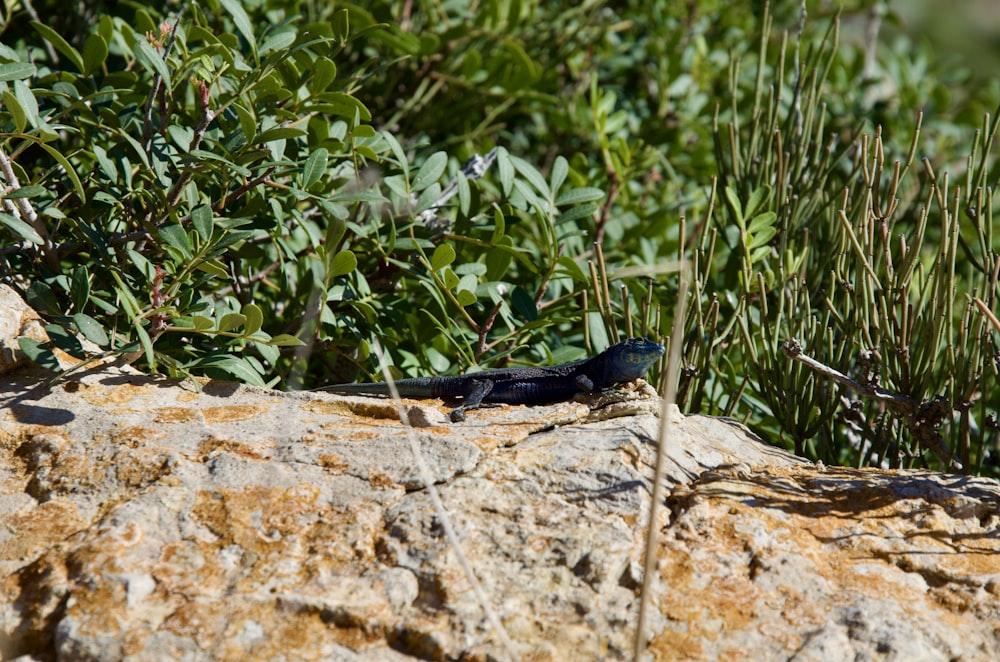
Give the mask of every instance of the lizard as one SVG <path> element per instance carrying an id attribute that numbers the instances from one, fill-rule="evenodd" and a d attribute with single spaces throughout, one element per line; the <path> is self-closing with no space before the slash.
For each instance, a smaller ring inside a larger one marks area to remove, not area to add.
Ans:
<path id="1" fill-rule="evenodd" d="M 450 412 L 450 421 L 455 422 L 465 421 L 465 412 L 479 407 L 483 404 L 503 403 L 507 404 L 540 405 L 568 400 L 578 393 L 596 393 L 643 377 L 649 369 L 665 352 L 663 345 L 644 338 L 628 338 L 589 358 L 553 366 L 492 369 L 463 375 L 408 378 L 394 381 L 400 397 L 461 399 L 461 404 Z M 389 385 L 383 382 L 328 385 L 317 389 L 341 395 L 390 395 Z"/>

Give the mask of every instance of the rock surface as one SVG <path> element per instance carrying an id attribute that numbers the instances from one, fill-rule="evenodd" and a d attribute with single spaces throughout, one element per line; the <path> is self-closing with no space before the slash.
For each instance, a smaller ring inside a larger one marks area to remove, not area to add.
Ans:
<path id="1" fill-rule="evenodd" d="M 443 406 L 415 402 L 428 426 L 410 431 L 398 422 L 391 402 L 321 394 L 287 394 L 218 382 L 191 385 L 108 366 L 48 389 L 23 369 L 0 378 L 0 656 L 40 660 L 317 659 L 329 660 L 508 659 L 452 549 L 412 456 L 410 434 L 415 435 L 467 559 L 522 660 L 631 660 L 659 419 L 646 413 L 587 424 L 589 407 L 574 402 L 548 407 L 500 407 L 471 412 L 465 424 L 434 425 Z M 929 473 L 823 468 L 769 447 L 729 420 L 675 416 L 653 594 L 648 659 L 865 660 L 1000 660 L 1000 485 L 990 480 Z"/>

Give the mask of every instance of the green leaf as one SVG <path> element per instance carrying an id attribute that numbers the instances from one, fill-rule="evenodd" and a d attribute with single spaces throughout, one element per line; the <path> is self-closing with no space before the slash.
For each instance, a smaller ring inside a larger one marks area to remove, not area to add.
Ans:
<path id="1" fill-rule="evenodd" d="M 455 288 L 460 282 L 459 276 L 455 273 L 453 269 L 449 267 L 445 267 L 442 274 L 442 279 L 446 289 L 451 290 Z"/>
<path id="2" fill-rule="evenodd" d="M 327 149 L 322 147 L 313 151 L 307 159 L 303 167 L 302 182 L 302 188 L 307 189 L 321 179 L 326 172 L 329 153 Z"/>
<path id="3" fill-rule="evenodd" d="M 59 362 L 53 352 L 45 345 L 27 336 L 22 336 L 18 338 L 18 345 L 22 352 L 33 362 L 49 372 L 58 373 L 61 369 Z"/>
<path id="4" fill-rule="evenodd" d="M 315 93 L 319 93 L 325 91 L 336 78 L 337 71 L 336 64 L 328 58 L 320 57 L 313 63 L 313 77 L 310 89 Z"/>
<path id="5" fill-rule="evenodd" d="M 85 355 L 79 334 L 75 333 L 69 328 L 60 324 L 49 324 L 45 326 L 45 330 L 49 337 L 51 346 L 61 350 L 74 357 L 82 359 Z"/>
<path id="6" fill-rule="evenodd" d="M 600 208 L 594 203 L 589 203 L 576 206 L 570 208 L 564 212 L 560 213 L 556 220 L 556 224 L 562 224 L 572 222 L 582 218 L 593 216 Z"/>
<path id="7" fill-rule="evenodd" d="M 465 307 L 474 304 L 478 299 L 474 291 L 468 290 L 458 290 L 455 295 L 459 305 Z"/>
<path id="8" fill-rule="evenodd" d="M 452 264 L 456 257 L 456 252 L 453 246 L 447 243 L 442 243 L 435 248 L 431 260 L 431 270 L 437 271 L 448 265 Z"/>
<path id="9" fill-rule="evenodd" d="M 568 275 L 575 281 L 581 283 L 589 283 L 589 278 L 582 269 L 573 259 L 568 256 L 560 256 L 557 260 L 558 264 L 563 270 Z"/>
<path id="10" fill-rule="evenodd" d="M 342 117 L 354 124 L 356 120 L 367 122 L 371 120 L 371 112 L 361 101 L 354 97 L 340 92 L 326 92 L 319 96 L 317 103 L 310 105 L 309 109 L 318 112 L 323 112 Z"/>
<path id="11" fill-rule="evenodd" d="M 139 341 L 144 350 L 147 362 L 149 365 L 150 370 L 155 371 L 156 367 L 156 358 L 152 341 L 147 331 L 141 325 L 137 324 L 133 327 L 139 338 Z"/>
<path id="12" fill-rule="evenodd" d="M 381 133 L 382 138 L 388 145 L 394 156 L 399 167 L 402 172 L 402 176 L 404 180 L 408 180 L 409 176 L 409 166 L 407 158 L 402 147 L 394 136 L 386 130 Z"/>
<path id="13" fill-rule="evenodd" d="M 511 294 L 511 302 L 520 315 L 529 322 L 534 321 L 538 318 L 538 309 L 533 297 L 525 290 L 521 286 L 516 286 Z"/>
<path id="14" fill-rule="evenodd" d="M 35 143 L 46 151 L 49 155 L 57 161 L 63 169 L 73 184 L 76 193 L 82 202 L 86 202 L 88 199 L 82 183 L 75 169 L 64 155 L 59 150 L 52 146 L 43 142 Z"/>
<path id="15" fill-rule="evenodd" d="M 208 204 L 203 204 L 193 208 L 190 215 L 192 224 L 200 237 L 206 241 L 210 240 L 213 232 L 214 216 L 211 206 Z"/>
<path id="16" fill-rule="evenodd" d="M 114 162 L 108 158 L 106 150 L 98 144 L 93 145 L 93 152 L 101 172 L 99 174 L 103 175 L 106 179 L 113 180 L 117 180 L 118 176 L 118 170 Z"/>
<path id="17" fill-rule="evenodd" d="M 284 51 L 295 42 L 296 38 L 295 32 L 291 30 L 285 30 L 274 34 L 267 36 L 260 47 L 260 54 L 265 55 L 277 51 Z"/>
<path id="18" fill-rule="evenodd" d="M 102 68 L 105 62 L 109 52 L 107 43 L 101 35 L 93 33 L 86 39 L 83 52 L 84 74 L 90 75 Z"/>
<path id="19" fill-rule="evenodd" d="M 330 277 L 333 278 L 349 274 L 355 270 L 357 266 L 357 258 L 352 251 L 346 249 L 338 252 L 331 261 L 329 269 Z"/>
<path id="20" fill-rule="evenodd" d="M 730 187 L 726 187 L 724 194 L 736 218 L 739 225 L 743 228 L 744 222 L 744 216 L 741 202 L 735 190 Z"/>
<path id="21" fill-rule="evenodd" d="M 118 300 L 130 319 L 134 320 L 140 315 L 140 308 L 136 299 L 129 289 L 128 289 L 120 275 L 116 272 L 112 270 L 111 275 L 118 285 L 114 290 Z"/>
<path id="22" fill-rule="evenodd" d="M 396 51 L 408 55 L 417 55 L 420 50 L 420 41 L 417 36 L 404 31 L 396 25 L 386 25 L 383 29 L 372 32 L 370 39 L 380 41 Z"/>
<path id="23" fill-rule="evenodd" d="M 4 108 L 10 113 L 13 120 L 15 129 L 19 133 L 23 133 L 27 126 L 27 117 L 23 109 L 14 94 L 9 90 L 4 90 L 0 96 L 2 99 Z"/>
<path id="24" fill-rule="evenodd" d="M 265 386 L 262 377 L 256 368 L 245 359 L 228 354 L 209 357 L 198 362 L 190 367 L 203 369 L 207 372 L 219 371 L 225 375 L 239 381 L 257 386 Z"/>
<path id="25" fill-rule="evenodd" d="M 158 233 L 167 243 L 180 251 L 186 258 L 192 258 L 192 248 L 189 243 L 189 239 L 187 234 L 179 224 L 174 223 L 162 227 L 158 229 Z"/>
<path id="26" fill-rule="evenodd" d="M 307 132 L 305 130 L 292 127 L 283 127 L 279 126 L 267 130 L 257 135 L 252 143 L 256 144 L 260 144 L 272 142 L 278 140 L 290 139 L 304 136 Z"/>
<path id="27" fill-rule="evenodd" d="M 466 291 L 475 292 L 478 285 L 478 279 L 476 275 L 472 274 L 464 274 L 461 278 L 456 288 L 459 291 Z"/>
<path id="28" fill-rule="evenodd" d="M 32 21 L 31 24 L 38 33 L 58 51 L 70 60 L 73 64 L 81 73 L 85 73 L 85 68 L 83 59 L 78 51 L 53 29 L 37 21 Z"/>
<path id="29" fill-rule="evenodd" d="M 256 140 L 257 130 L 257 121 L 252 112 L 242 105 L 238 103 L 234 103 L 232 107 L 235 112 L 245 139 L 250 144 L 254 144 Z"/>
<path id="30" fill-rule="evenodd" d="M 74 310 L 79 311 L 83 311 L 86 307 L 89 301 L 90 293 L 90 276 L 86 267 L 79 266 L 73 270 L 70 282 L 70 297 L 72 301 Z"/>
<path id="31" fill-rule="evenodd" d="M 603 199 L 605 196 L 604 190 L 593 187 L 582 187 L 580 188 L 575 188 L 565 192 L 556 199 L 555 204 L 558 207 L 573 205 L 587 202 L 591 202 Z"/>
<path id="32" fill-rule="evenodd" d="M 267 341 L 267 345 L 280 346 L 306 346 L 304 342 L 298 338 L 287 334 L 280 334 Z"/>
<path id="33" fill-rule="evenodd" d="M 270 336 L 266 336 L 262 331 L 255 335 L 247 339 L 253 342 L 257 353 L 261 359 L 271 366 L 277 365 L 281 357 L 281 351 L 279 347 L 275 346 L 270 343 Z"/>
<path id="34" fill-rule="evenodd" d="M 228 313 L 222 317 L 218 324 L 217 330 L 221 332 L 227 332 L 246 324 L 247 320 L 246 316 L 236 313 Z"/>
<path id="35" fill-rule="evenodd" d="M 192 318 L 192 322 L 196 330 L 203 331 L 213 329 L 215 325 L 213 319 L 205 316 L 197 316 L 197 315 Z"/>
<path id="36" fill-rule="evenodd" d="M 81 200 L 85 202 L 88 198 L 84 189 L 81 181 L 75 169 L 61 152 L 51 145 L 38 141 L 37 145 L 43 149 L 60 164 L 73 184 L 75 191 Z"/>
<path id="37" fill-rule="evenodd" d="M 770 255 L 772 250 L 770 246 L 764 245 L 766 246 L 761 246 L 753 250 L 751 254 L 750 259 L 752 263 L 756 263 L 761 261 Z"/>
<path id="38" fill-rule="evenodd" d="M 172 85 L 171 76 L 168 68 L 161 55 L 154 50 L 145 37 L 137 39 L 133 51 L 136 57 L 147 69 L 160 76 L 166 89 L 171 89 Z"/>
<path id="39" fill-rule="evenodd" d="M 759 232 L 763 229 L 773 226 L 777 219 L 777 213 L 770 211 L 756 216 L 751 219 L 746 229 L 747 233 L 752 234 Z"/>
<path id="40" fill-rule="evenodd" d="M 415 211 L 420 212 L 428 209 L 440 198 L 441 192 L 441 185 L 437 182 L 432 182 L 427 188 L 423 190 L 418 199 L 415 207 Z"/>
<path id="41" fill-rule="evenodd" d="M 769 226 L 764 228 L 759 232 L 749 235 L 751 237 L 748 248 L 752 249 L 767 244 L 777 233 L 777 229 L 773 226 Z"/>
<path id="42" fill-rule="evenodd" d="M 551 174 L 551 180 L 550 184 L 552 195 L 557 195 L 559 190 L 564 182 L 569 170 L 568 162 L 565 157 L 559 154 L 554 161 Z"/>
<path id="43" fill-rule="evenodd" d="M 402 175 L 390 175 L 383 180 L 386 186 L 402 200 L 407 201 L 409 192 L 407 188 L 407 183 Z"/>
<path id="44" fill-rule="evenodd" d="M 335 39 L 342 44 L 346 42 L 349 36 L 349 11 L 345 7 L 336 11 L 330 20 L 330 25 L 332 34 Z"/>
<path id="45" fill-rule="evenodd" d="M 31 225 L 12 215 L 0 212 L 0 224 L 6 227 L 17 236 L 34 245 L 42 245 L 44 240 Z"/>
<path id="46" fill-rule="evenodd" d="M 9 200 L 28 198 L 40 195 L 45 193 L 45 188 L 38 185 L 31 185 L 27 186 L 23 186 L 5 193 L 2 197 Z"/>
<path id="47" fill-rule="evenodd" d="M 217 260 L 202 260 L 195 265 L 195 268 L 205 273 L 222 278 L 228 277 L 229 273 L 223 263 Z"/>
<path id="48" fill-rule="evenodd" d="M 87 339 L 101 347 L 106 347 L 111 343 L 102 325 L 93 318 L 83 313 L 77 313 L 73 315 L 73 322 L 82 335 Z"/>
<path id="49" fill-rule="evenodd" d="M 58 316 L 62 314 L 62 307 L 50 286 L 39 280 L 35 280 L 29 287 L 26 293 L 26 299 L 28 304 L 37 311 L 43 314 L 54 316 Z"/>
<path id="50" fill-rule="evenodd" d="M 256 53 L 256 44 L 253 32 L 252 24 L 248 15 L 240 2 L 236 0 L 219 0 L 221 5 L 227 10 L 233 19 L 235 26 L 254 53 Z"/>
<path id="51" fill-rule="evenodd" d="M 542 196 L 546 200 L 551 199 L 551 192 L 547 182 L 538 170 L 530 163 L 518 157 L 510 157 L 515 168 L 523 177 L 529 181 L 532 185 Z"/>
<path id="52" fill-rule="evenodd" d="M 468 179 L 463 172 L 459 172 L 457 178 L 458 189 L 459 207 L 461 214 L 468 215 L 471 203 L 471 190 Z"/>
<path id="53" fill-rule="evenodd" d="M 418 171 L 412 183 L 412 190 L 421 191 L 439 180 L 447 165 L 447 156 L 444 152 L 440 151 L 430 156 L 424 163 Z"/>
<path id="54" fill-rule="evenodd" d="M 11 62 L 0 65 L 0 82 L 3 82 L 22 79 L 29 78 L 35 74 L 36 68 L 33 64 L 21 62 Z"/>
<path id="55" fill-rule="evenodd" d="M 506 149 L 500 146 L 497 151 L 497 156 L 496 161 L 498 169 L 500 180 L 502 190 L 505 196 L 509 196 L 513 188 L 514 172 L 514 167 L 511 162 L 510 158 Z"/>
<path id="56" fill-rule="evenodd" d="M 487 251 L 485 262 L 486 270 L 485 275 L 487 279 L 492 281 L 504 279 L 508 277 L 508 270 L 513 259 L 513 257 L 509 251 L 495 248 L 492 248 Z M 509 241 L 509 236 L 502 238 Z"/>
<path id="57" fill-rule="evenodd" d="M 257 333 L 263 325 L 264 318 L 262 309 L 254 303 L 248 303 L 242 307 L 241 312 L 246 318 L 245 329 L 245 334 L 250 335 Z"/>
<path id="58" fill-rule="evenodd" d="M 754 190 L 751 194 L 745 206 L 744 215 L 745 218 L 750 218 L 754 216 L 759 208 L 766 202 L 770 192 L 770 186 L 764 185 Z"/>
<path id="59" fill-rule="evenodd" d="M 36 128 L 44 126 L 45 124 L 39 115 L 37 101 L 28 85 L 22 80 L 13 81 L 14 94 L 29 124 Z"/>
<path id="60" fill-rule="evenodd" d="M 506 230 L 505 223 L 505 218 L 501 209 L 497 208 L 494 211 L 494 230 L 491 239 L 491 244 L 496 245 L 501 243 Z"/>

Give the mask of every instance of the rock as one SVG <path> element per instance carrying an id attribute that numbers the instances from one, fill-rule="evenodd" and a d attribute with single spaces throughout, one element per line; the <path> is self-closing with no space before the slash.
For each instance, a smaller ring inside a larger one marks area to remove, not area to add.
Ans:
<path id="1" fill-rule="evenodd" d="M 28 306 L 15 290 L 6 285 L 0 285 L 0 376 L 25 363 L 26 359 L 18 344 L 18 338 L 25 337 L 41 342 L 49 340 L 41 319 L 33 309 Z"/>
<path id="2" fill-rule="evenodd" d="M 467 562 L 522 660 L 631 660 L 659 418 L 648 413 L 589 423 L 590 407 L 579 402 L 543 407 L 496 407 L 470 412 L 466 424 L 441 424 L 441 403 L 409 401 L 409 413 L 425 427 L 404 428 L 391 402 L 314 393 L 289 394 L 219 382 L 199 384 L 140 375 L 126 366 L 108 364 L 46 390 L 31 371 L 9 372 L 0 385 L 0 653 L 3 659 L 325 659 L 330 660 L 507 659 L 503 642 L 491 626 L 453 548 L 411 448 L 418 445 Z M 1000 658 L 1000 486 L 996 481 L 931 473 L 841 469 L 812 465 L 759 441 L 736 422 L 674 413 L 667 462 L 667 506 L 662 510 L 647 659 L 790 659 L 987 660 Z"/>

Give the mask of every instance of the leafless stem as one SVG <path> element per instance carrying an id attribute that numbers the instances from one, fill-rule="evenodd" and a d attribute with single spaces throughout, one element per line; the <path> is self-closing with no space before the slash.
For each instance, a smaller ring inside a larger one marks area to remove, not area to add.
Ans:
<path id="1" fill-rule="evenodd" d="M 201 109 L 201 117 L 198 124 L 195 128 L 193 136 L 189 146 L 189 151 L 193 151 L 198 149 L 208 127 L 217 114 L 209 108 L 210 96 L 207 82 L 200 80 L 198 89 Z M 173 208 L 177 206 L 185 187 L 191 176 L 191 170 L 189 169 L 183 172 L 172 189 L 168 197 L 168 208 Z"/>
<path id="2" fill-rule="evenodd" d="M 944 442 L 938 429 L 942 421 L 952 413 L 952 407 L 944 398 L 938 397 L 922 402 L 905 395 L 895 393 L 867 384 L 859 382 L 839 371 L 813 358 L 803 354 L 801 345 L 796 339 L 782 344 L 781 351 L 790 358 L 804 364 L 814 371 L 839 383 L 863 395 L 886 403 L 904 420 L 909 431 L 918 444 L 930 450 L 944 463 L 956 470 L 963 470 L 963 465 L 954 455 Z"/>
<path id="3" fill-rule="evenodd" d="M 149 94 L 147 98 L 143 113 L 143 141 L 147 150 L 151 150 L 151 141 L 153 132 L 152 121 L 153 106 L 156 99 L 160 96 L 163 81 L 159 74 L 156 74 Z M 176 36 L 180 21 L 187 7 L 187 2 L 184 2 L 178 11 L 168 40 L 165 46 L 163 57 L 164 61 L 169 57 L 176 39 Z"/>
<path id="4" fill-rule="evenodd" d="M 674 325 L 671 333 L 669 354 L 666 372 L 664 376 L 665 389 L 661 403 L 660 418 L 660 428 L 646 541 L 643 581 L 639 599 L 639 613 L 636 626 L 634 654 L 633 659 L 639 661 L 646 648 L 648 639 L 646 629 L 647 611 L 653 584 L 655 580 L 659 529 L 658 522 L 664 496 L 663 482 L 670 441 L 672 408 L 676 400 L 679 369 L 684 332 L 688 286 L 687 278 L 685 274 L 681 280 L 675 312 Z"/>
<path id="5" fill-rule="evenodd" d="M 251 189 L 267 180 L 270 176 L 276 170 L 276 166 L 270 166 L 260 175 L 246 182 L 237 189 L 231 194 L 224 195 L 215 206 L 216 211 L 221 211 L 233 200 L 238 198 Z"/>

